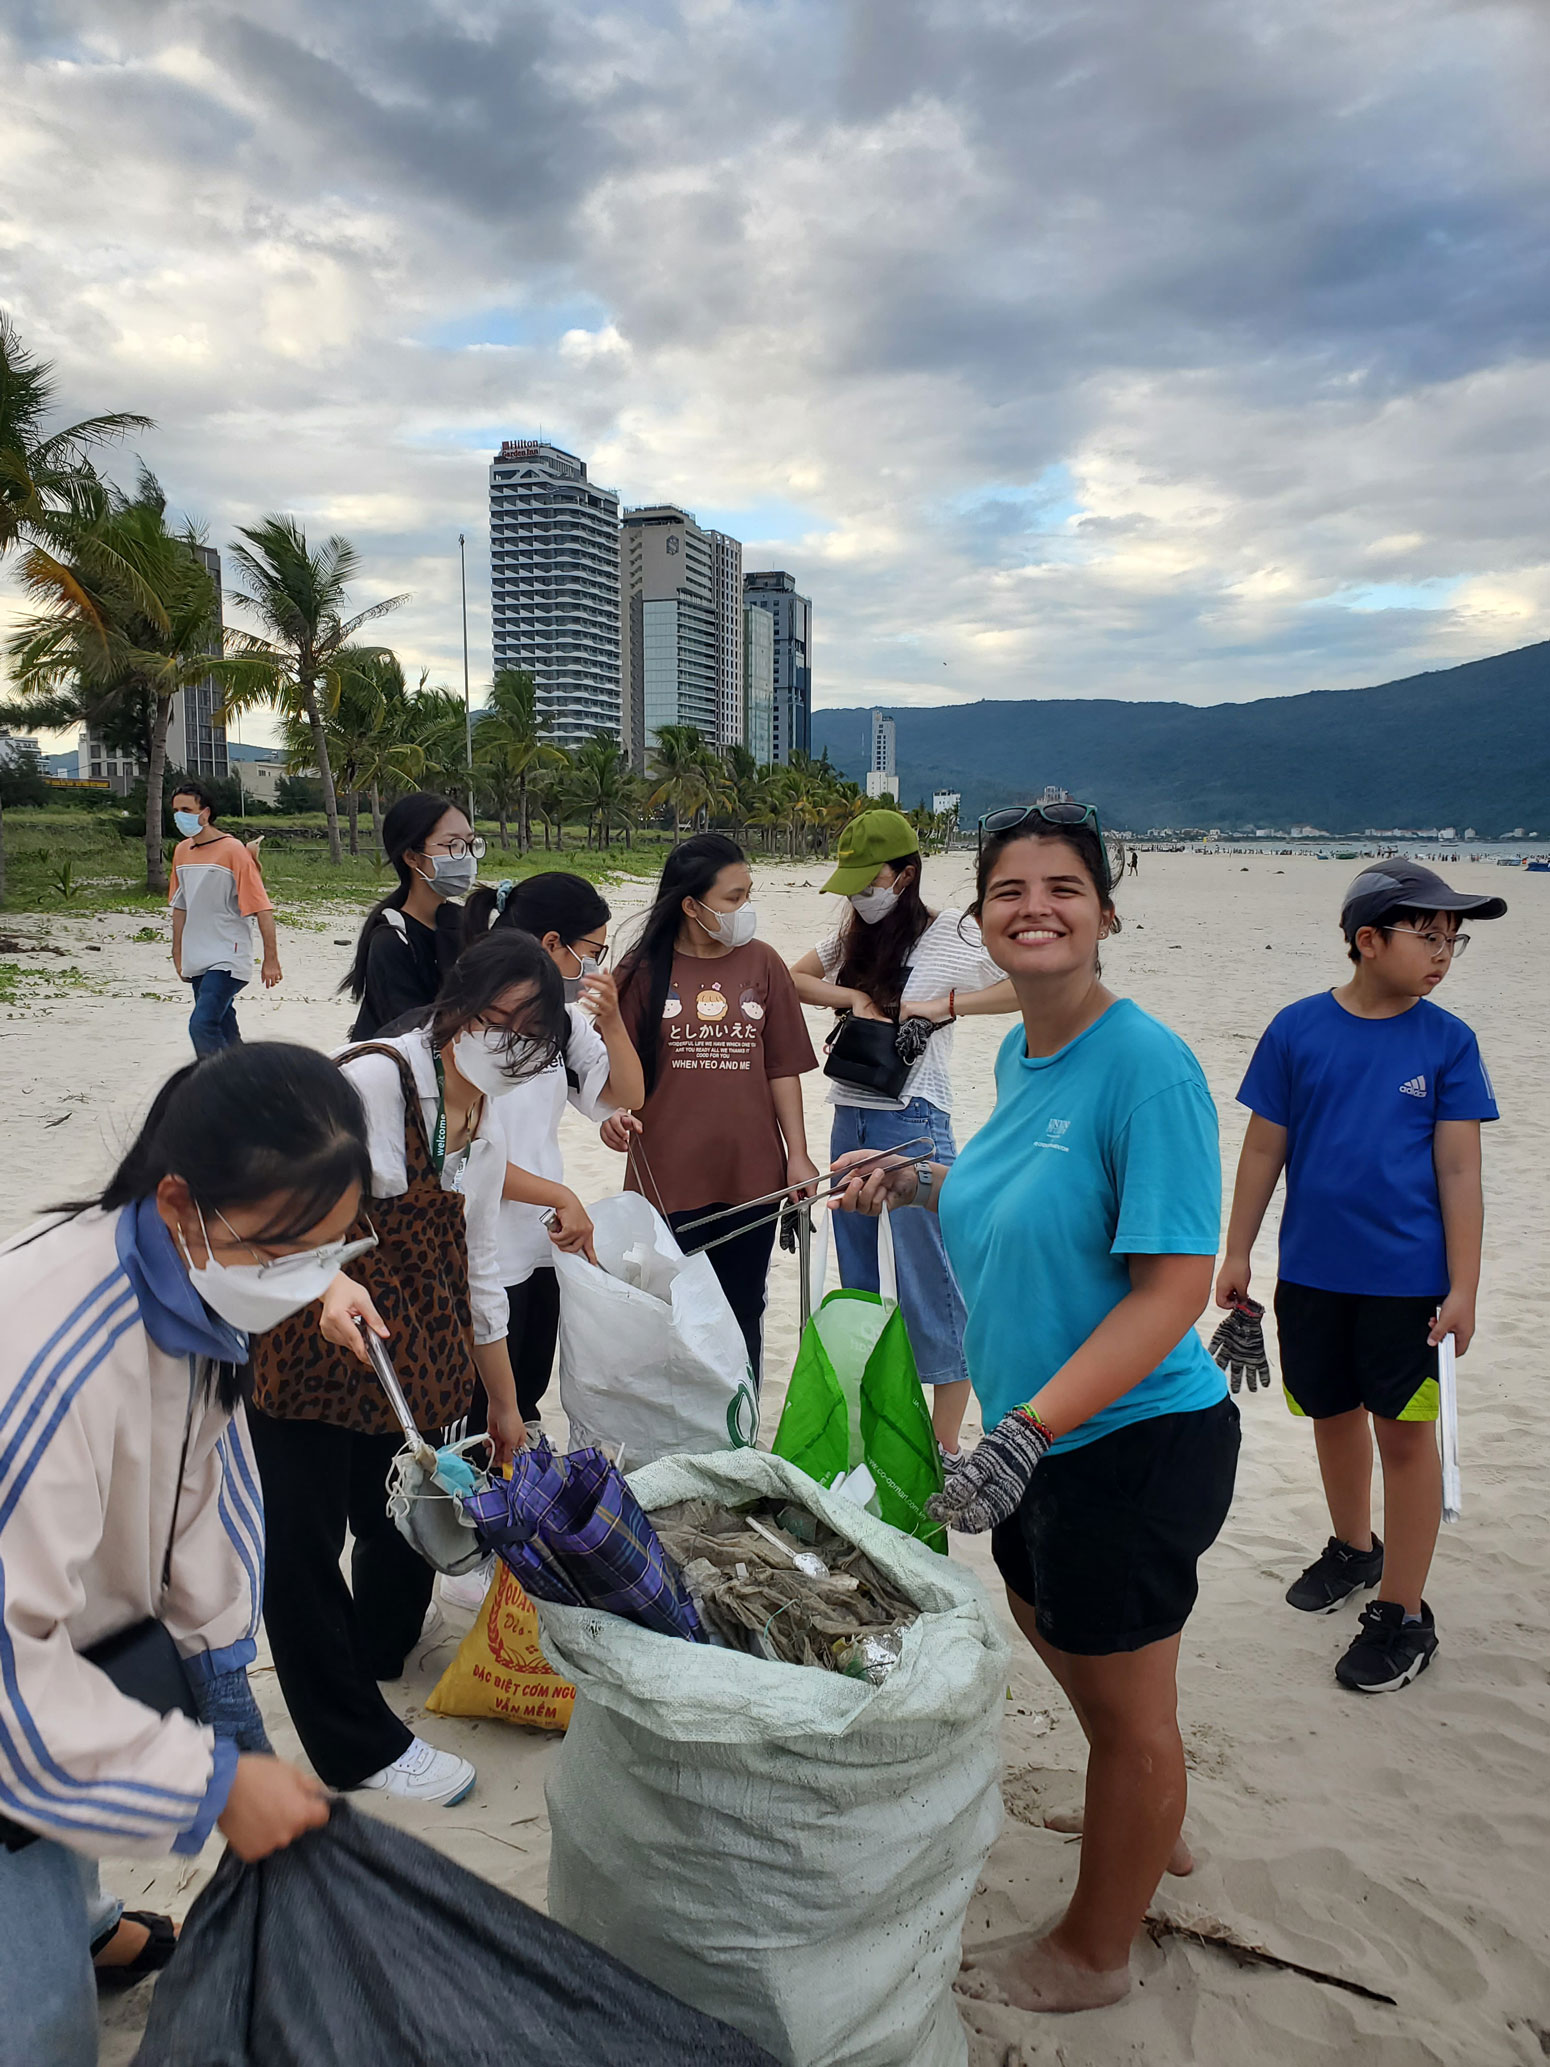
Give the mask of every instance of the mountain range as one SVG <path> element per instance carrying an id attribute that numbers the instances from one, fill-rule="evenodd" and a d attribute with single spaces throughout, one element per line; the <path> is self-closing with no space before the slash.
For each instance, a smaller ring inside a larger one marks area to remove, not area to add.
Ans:
<path id="1" fill-rule="evenodd" d="M 1096 699 L 1007 701 L 882 709 L 896 720 L 901 800 L 908 808 L 940 789 L 961 791 L 963 822 L 1005 803 L 1034 800 L 1049 783 L 1098 806 L 1107 824 L 1145 833 L 1154 828 L 1286 829 L 1301 823 L 1335 833 L 1471 825 L 1487 839 L 1550 825 L 1550 641 L 1508 653 L 1371 687 L 1206 706 Z M 813 750 L 859 782 L 870 764 L 870 711 L 818 708 L 812 715 Z"/>

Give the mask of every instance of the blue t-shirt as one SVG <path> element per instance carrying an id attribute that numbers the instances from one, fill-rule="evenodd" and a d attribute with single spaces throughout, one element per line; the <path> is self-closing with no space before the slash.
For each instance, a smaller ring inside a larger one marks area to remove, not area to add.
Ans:
<path id="1" fill-rule="evenodd" d="M 1222 1205 L 1217 1113 L 1198 1061 L 1180 1038 L 1129 1000 L 1119 1000 L 1072 1042 L 1049 1057 L 1029 1057 L 1021 1024 L 1011 1030 L 997 1055 L 995 1110 L 958 1156 L 938 1200 L 945 1245 L 967 1307 L 964 1350 L 986 1429 L 1035 1395 L 1132 1288 L 1126 1258 L 1138 1254 L 1216 1255 Z M 1194 1329 L 1136 1386 L 1055 1443 L 1056 1451 L 1073 1450 L 1140 1419 L 1210 1407 L 1227 1394 L 1225 1380 Z"/>
<path id="2" fill-rule="evenodd" d="M 1369 1020 L 1349 1013 L 1327 991 L 1284 1008 L 1263 1034 L 1238 1094 L 1240 1103 L 1287 1132 L 1286 1195 L 1280 1234 L 1279 1275 L 1292 1283 L 1334 1292 L 1400 1297 L 1443 1297 L 1450 1283 L 1433 1154 L 1434 1127 L 1443 1120 L 1495 1120 L 1499 1114 L 1474 1034 L 1461 1020 L 1423 998 L 1395 1017 Z"/>

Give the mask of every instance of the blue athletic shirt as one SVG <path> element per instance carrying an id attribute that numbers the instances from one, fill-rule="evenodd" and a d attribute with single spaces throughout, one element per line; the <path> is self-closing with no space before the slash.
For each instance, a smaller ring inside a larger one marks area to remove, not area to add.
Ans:
<path id="1" fill-rule="evenodd" d="M 967 1305 L 964 1351 L 986 1429 L 1034 1396 L 1132 1288 L 1126 1258 L 1138 1254 L 1217 1255 L 1221 1202 L 1217 1114 L 1198 1061 L 1179 1036 L 1127 1000 L 1119 1000 L 1072 1042 L 1049 1057 L 1029 1057 L 1021 1024 L 1010 1031 L 997 1054 L 995 1111 L 961 1151 L 944 1184 L 938 1206 L 947 1253 Z M 1138 1420 L 1211 1407 L 1226 1395 L 1226 1381 L 1192 1327 L 1173 1351 L 1135 1387 L 1055 1443 L 1055 1452 L 1073 1450 Z"/>
<path id="2" fill-rule="evenodd" d="M 1279 1275 L 1292 1283 L 1333 1292 L 1400 1297 L 1443 1297 L 1450 1284 L 1433 1156 L 1434 1127 L 1443 1120 L 1496 1120 L 1499 1113 L 1475 1036 L 1461 1020 L 1424 998 L 1390 1019 L 1369 1019 L 1350 1014 L 1326 991 L 1282 1009 L 1262 1036 L 1238 1094 L 1239 1102 L 1287 1132 L 1286 1193 L 1280 1233 Z"/>

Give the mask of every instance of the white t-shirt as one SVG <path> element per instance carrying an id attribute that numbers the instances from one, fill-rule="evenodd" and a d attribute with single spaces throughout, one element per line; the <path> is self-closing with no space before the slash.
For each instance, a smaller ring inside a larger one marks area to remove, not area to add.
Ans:
<path id="1" fill-rule="evenodd" d="M 567 1100 L 587 1119 L 601 1122 L 614 1108 L 601 1099 L 611 1069 L 606 1047 L 591 1017 L 575 1003 L 567 1007 L 570 1026 L 565 1059 L 492 1102 L 491 1113 L 505 1144 L 506 1161 L 553 1183 L 563 1179 L 563 1159 L 559 1144 L 559 1128 Z M 502 1285 L 509 1288 L 524 1282 L 537 1267 L 552 1267 L 553 1246 L 543 1223 L 546 1207 L 502 1198 L 495 1242 Z M 577 1080 L 573 1089 L 566 1071 Z"/>
<path id="2" fill-rule="evenodd" d="M 942 910 L 917 939 L 911 953 L 901 1001 L 910 1002 L 944 998 L 953 990 L 968 993 L 988 988 L 1005 979 L 1005 974 L 984 951 L 977 922 L 957 910 Z M 951 1061 L 954 1031 L 950 1022 L 935 1032 L 919 1061 L 912 1068 L 899 1098 L 891 1098 L 831 1080 L 829 1104 L 898 1110 L 917 1097 L 945 1112 L 952 1111 Z M 843 934 L 838 930 L 816 946 L 825 981 L 834 981 L 843 959 Z M 864 924 L 858 918 L 847 923 Z"/>
<path id="3" fill-rule="evenodd" d="M 506 1160 L 496 1116 L 514 1092 L 484 1102 L 476 1134 L 464 1153 L 446 1156 L 441 1178 L 442 1188 L 463 1195 L 473 1334 L 477 1345 L 505 1339 L 509 1307 L 497 1260 L 497 1231 Z M 365 1105 L 374 1197 L 401 1197 L 408 1187 L 403 1088 L 399 1071 L 385 1055 L 365 1055 L 341 1065 Z M 382 1039 L 375 1044 L 400 1051 L 411 1065 L 428 1140 L 433 1137 L 438 1107 L 438 1094 L 427 1028 Z"/>

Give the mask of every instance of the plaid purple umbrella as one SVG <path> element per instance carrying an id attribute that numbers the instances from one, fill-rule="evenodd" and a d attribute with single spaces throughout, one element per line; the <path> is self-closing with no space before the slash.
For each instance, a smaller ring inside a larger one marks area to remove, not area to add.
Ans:
<path id="1" fill-rule="evenodd" d="M 707 1640 L 677 1564 L 665 1550 L 619 1471 L 600 1450 L 588 1448 L 557 1457 L 542 1439 L 515 1455 L 510 1479 L 499 1477 L 461 1502 L 485 1548 L 499 1556 L 534 1598 L 618 1614 L 656 1632 L 702 1643 Z"/>

